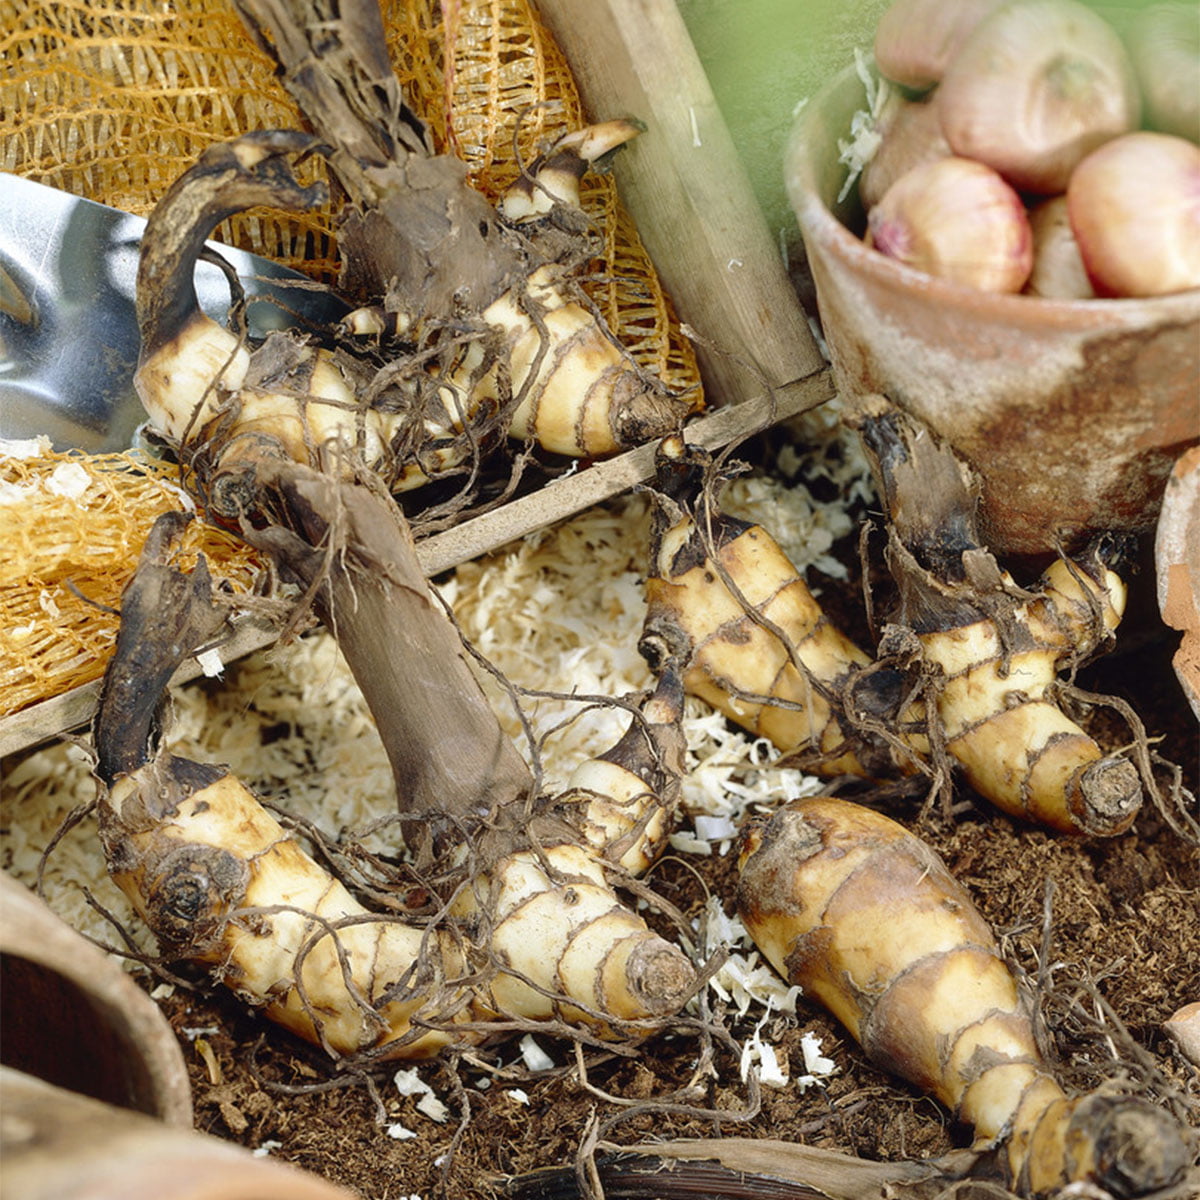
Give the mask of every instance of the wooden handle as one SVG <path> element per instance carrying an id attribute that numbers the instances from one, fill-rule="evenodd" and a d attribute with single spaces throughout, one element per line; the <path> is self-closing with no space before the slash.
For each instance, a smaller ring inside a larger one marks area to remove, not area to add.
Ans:
<path id="1" fill-rule="evenodd" d="M 540 0 L 539 12 L 569 61 L 590 121 L 630 115 L 646 123 L 648 130 L 617 154 L 613 167 L 620 193 L 680 317 L 698 336 L 698 356 L 711 403 L 736 403 L 762 395 L 767 385 L 780 390 L 821 368 L 824 362 L 718 107 L 707 78 L 676 5 L 669 0 Z"/>

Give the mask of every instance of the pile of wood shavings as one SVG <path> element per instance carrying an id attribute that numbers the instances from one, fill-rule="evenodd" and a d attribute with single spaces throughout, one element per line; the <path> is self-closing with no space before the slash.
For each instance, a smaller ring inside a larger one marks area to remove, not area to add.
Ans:
<path id="1" fill-rule="evenodd" d="M 464 634 L 516 688 L 550 695 L 521 697 L 527 719 L 539 740 L 546 790 L 556 790 L 579 762 L 612 746 L 629 719 L 624 710 L 570 697 L 623 697 L 647 687 L 652 679 L 636 648 L 644 613 L 643 580 L 648 528 L 648 503 L 637 495 L 600 507 L 460 568 L 439 586 Z M 333 837 L 355 837 L 373 848 L 395 850 L 394 834 L 362 834 L 373 822 L 392 811 L 392 773 L 368 710 L 330 634 L 320 631 L 235 663 L 223 679 L 199 681 L 174 692 L 168 737 L 175 754 L 224 763 L 267 799 Z M 690 699 L 685 722 L 691 770 L 684 789 L 685 815 L 673 840 L 675 850 L 705 855 L 727 853 L 736 826 L 751 803 L 775 803 L 816 789 L 814 779 L 774 766 L 777 751 L 735 729 L 701 702 Z M 0 798 L 0 864 L 18 879 L 33 886 L 44 851 L 69 811 L 94 797 L 87 750 L 65 741 L 5 763 Z M 841 502 L 818 504 L 806 490 L 757 475 L 734 480 L 722 498 L 729 512 L 766 523 L 798 565 L 837 577 L 846 571 L 829 551 L 853 526 Z M 110 945 L 117 940 L 106 919 L 87 901 L 89 893 L 150 951 L 153 943 L 106 874 L 94 822 L 88 817 L 63 838 L 46 864 L 42 885 L 50 906 L 72 926 Z M 706 948 L 730 947 L 729 961 L 713 983 L 719 995 L 743 1013 L 753 1003 L 791 1012 L 796 1000 L 750 948 L 740 927 L 714 899 L 699 934 Z M 529 750 L 510 697 L 486 674 L 481 678 L 511 736 Z"/>

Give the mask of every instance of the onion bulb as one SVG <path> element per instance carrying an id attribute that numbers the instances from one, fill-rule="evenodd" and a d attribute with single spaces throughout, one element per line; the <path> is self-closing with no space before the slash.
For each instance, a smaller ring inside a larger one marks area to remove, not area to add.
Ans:
<path id="1" fill-rule="evenodd" d="M 1130 58 L 1117 34 L 1102 18 L 1075 0 L 1016 0 L 997 9 L 978 24 L 944 74 L 939 99 L 943 131 L 954 153 L 991 165 L 1018 189 L 1051 196 L 1065 190 L 1072 169 L 1085 155 L 1105 141 L 1139 126 L 1140 96 Z"/>
<path id="2" fill-rule="evenodd" d="M 1018 195 L 995 171 L 980 163 L 952 156 L 913 168 L 896 181 L 868 214 L 868 240 L 878 251 L 921 271 L 963 285 L 990 292 L 1019 292 L 1032 267 L 1032 238 L 1024 207 Z"/>
<path id="3" fill-rule="evenodd" d="M 1200 5 L 1185 2 L 1158 4 L 1133 17 L 1127 39 L 1146 109 L 1146 125 L 1152 129 L 1200 141 Z"/>
<path id="4" fill-rule="evenodd" d="M 1112 140 L 1088 156 L 1073 173 L 1067 193 L 1069 216 L 1089 276 L 1099 295 L 1132 297 L 1160 295 L 1200 287 L 1200 147 L 1184 138 L 1144 130 Z"/>
<path id="5" fill-rule="evenodd" d="M 874 51 L 876 65 L 883 76 L 907 88 L 923 90 L 937 83 L 960 46 L 982 18 L 1003 0 L 895 0 L 881 17 L 876 29 Z"/>
<path id="6" fill-rule="evenodd" d="M 1029 221 L 1033 239 L 1033 268 L 1024 290 L 1027 294 L 1049 299 L 1092 299 L 1095 292 L 1084 265 L 1077 241 L 1070 225 L 1066 195 L 1060 195 L 1044 201 L 1029 211 Z"/>
<path id="7" fill-rule="evenodd" d="M 941 129 L 941 119 L 934 99 L 918 101 L 909 100 L 897 91 L 892 91 L 876 123 L 881 140 L 875 153 L 864 167 L 859 180 L 859 192 L 864 208 L 868 210 L 876 204 L 893 182 L 915 166 L 949 156 L 951 152 Z"/>

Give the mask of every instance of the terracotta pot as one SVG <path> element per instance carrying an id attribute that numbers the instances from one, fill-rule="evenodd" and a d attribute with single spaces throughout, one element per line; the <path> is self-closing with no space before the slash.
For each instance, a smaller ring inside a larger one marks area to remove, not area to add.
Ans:
<path id="1" fill-rule="evenodd" d="M 116 961 L 68 926 L 27 888 L 0 872 L 0 1060 L 0 1193 L 12 1200 L 354 1200 L 350 1194 L 317 1177 L 268 1159 L 259 1159 L 237 1146 L 192 1132 L 192 1101 L 186 1066 L 175 1033 L 156 1005 Z"/>
<path id="2" fill-rule="evenodd" d="M 352 1194 L 313 1175 L 208 1136 L 175 1128 L 142 1114 L 108 1105 L 5 1067 L 0 1069 L 0 1096 L 4 1101 L 0 1120 L 0 1190 L 7 1200 L 354 1200 Z"/>
<path id="3" fill-rule="evenodd" d="M 1200 1067 L 1200 1002 L 1192 1002 L 1180 1008 L 1161 1025 L 1163 1029 L 1173 1041 L 1182 1055 L 1195 1065 Z"/>
<path id="4" fill-rule="evenodd" d="M 882 392 L 942 434 L 979 473 L 983 484 L 982 524 L 990 546 L 997 552 L 1037 556 L 1080 541 L 1097 529 L 1149 530 L 1154 524 L 1166 477 L 1185 446 L 1200 436 L 1200 289 L 1152 299 L 1061 301 L 982 293 L 927 276 L 870 250 L 853 231 L 865 223 L 853 189 L 844 207 L 835 203 L 847 169 L 838 163 L 837 139 L 847 137 L 852 114 L 865 106 L 863 87 L 853 68 L 835 78 L 800 112 L 786 154 L 786 183 L 804 240 L 836 380 L 846 399 Z"/>
<path id="5" fill-rule="evenodd" d="M 192 1127 L 192 1102 L 186 1067 L 177 1038 L 158 1007 L 118 963 L 62 921 L 33 892 L 0 871 L 0 1059 L 6 1065 L 105 1102 L 155 1116 L 173 1126 Z"/>
<path id="6" fill-rule="evenodd" d="M 1182 633 L 1182 638 L 1173 659 L 1173 666 L 1194 714 L 1200 721 L 1200 449 L 1200 445 L 1185 453 L 1177 463 L 1167 483 L 1156 532 L 1155 553 L 1158 603 L 1164 623 Z M 1200 1007 L 1198 1005 L 1193 1024 L 1200 1026 Z M 1200 1042 L 1200 1029 L 1193 1036 Z"/>

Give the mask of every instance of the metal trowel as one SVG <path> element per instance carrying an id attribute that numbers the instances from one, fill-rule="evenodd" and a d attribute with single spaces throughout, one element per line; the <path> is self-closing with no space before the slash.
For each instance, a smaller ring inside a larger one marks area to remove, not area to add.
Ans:
<path id="1" fill-rule="evenodd" d="M 54 448 L 104 452 L 127 448 L 145 415 L 133 385 L 140 343 L 134 307 L 138 254 L 146 220 L 12 174 L 0 173 L 0 440 L 49 436 Z M 343 316 L 347 308 L 335 295 L 306 277 L 263 258 L 210 241 L 209 248 L 223 258 L 237 275 L 247 297 L 246 318 L 251 338 L 283 328 L 328 325 Z M 232 293 L 224 272 L 215 264 L 200 262 L 194 274 L 200 305 L 214 320 L 226 320 Z"/>

